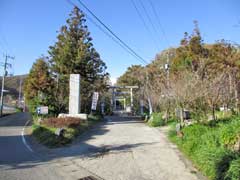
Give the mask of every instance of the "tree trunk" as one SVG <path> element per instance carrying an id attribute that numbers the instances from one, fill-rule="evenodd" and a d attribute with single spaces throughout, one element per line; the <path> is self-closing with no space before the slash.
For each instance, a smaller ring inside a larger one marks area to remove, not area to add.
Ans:
<path id="1" fill-rule="evenodd" d="M 151 115 L 153 111 L 152 106 L 151 100 L 149 96 L 148 98 L 148 102 L 149 108 L 149 114 Z"/>
<path id="2" fill-rule="evenodd" d="M 167 123 L 170 117 L 170 100 L 168 100 L 167 105 L 166 119 L 166 123 Z"/>
<path id="3" fill-rule="evenodd" d="M 214 121 L 216 121 L 215 110 L 215 105 L 213 105 L 212 108 L 212 116 Z"/>
<path id="4" fill-rule="evenodd" d="M 181 123 L 180 121 L 181 127 L 182 127 L 184 123 L 184 116 L 183 118 L 184 109 L 185 108 L 181 107 L 180 118 Z"/>
<path id="5" fill-rule="evenodd" d="M 238 115 L 239 112 L 239 104 L 238 93 L 238 89 L 239 85 L 238 87 L 238 82 L 235 81 L 235 87 L 234 91 L 235 101 L 235 110 Z"/>

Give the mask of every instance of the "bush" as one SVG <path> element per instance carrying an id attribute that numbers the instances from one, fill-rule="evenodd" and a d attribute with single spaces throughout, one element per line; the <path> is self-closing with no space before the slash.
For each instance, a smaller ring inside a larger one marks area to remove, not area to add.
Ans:
<path id="1" fill-rule="evenodd" d="M 174 126 L 169 133 L 169 137 L 173 142 L 177 144 L 182 151 L 190 158 L 203 173 L 211 179 L 216 179 L 221 180 L 225 179 L 227 180 L 234 179 L 239 179 L 240 164 L 239 161 L 239 153 L 233 151 L 225 145 L 230 145 L 234 144 L 236 135 L 239 133 L 240 123 L 239 118 L 234 118 L 223 121 L 218 121 L 216 125 L 212 127 L 207 125 L 196 124 L 185 127 L 182 131 L 184 135 L 183 138 L 178 138 L 176 134 Z"/>
<path id="2" fill-rule="evenodd" d="M 228 170 L 226 175 L 226 179 L 233 180 L 239 180 L 240 178 L 240 157 L 238 157 L 238 159 L 232 161 L 230 165 L 229 170 Z"/>
<path id="3" fill-rule="evenodd" d="M 16 112 L 23 112 L 23 108 L 19 107 L 14 108 L 16 109 Z"/>
<path id="4" fill-rule="evenodd" d="M 149 125 L 153 127 L 156 127 L 165 125 L 165 122 L 163 118 L 162 117 L 162 113 L 152 113 L 150 120 L 148 122 Z"/>
<path id="5" fill-rule="evenodd" d="M 102 116 L 98 114 L 94 115 L 95 114 L 91 114 L 89 115 L 88 116 L 88 120 L 91 121 L 98 121 L 102 120 L 103 117 Z"/>
<path id="6" fill-rule="evenodd" d="M 56 128 L 52 128 L 41 125 L 33 125 L 32 128 L 32 133 L 33 135 L 41 144 L 46 145 L 46 146 L 51 148 L 60 147 L 67 144 L 71 143 L 73 139 L 83 132 L 84 132 L 85 129 L 84 126 L 80 126 L 73 128 L 66 128 L 63 134 L 63 136 L 58 136 L 55 134 Z"/>
<path id="7" fill-rule="evenodd" d="M 220 134 L 221 143 L 225 146 L 229 148 L 231 148 L 236 144 L 240 137 L 240 119 L 238 118 L 234 118 L 234 120 L 233 120 L 229 123 L 225 125 L 223 124 L 221 124 L 221 136 Z"/>
<path id="8" fill-rule="evenodd" d="M 33 136 L 37 139 L 37 141 L 44 145 L 45 145 L 49 147 L 58 147 L 62 144 L 66 144 L 67 143 L 66 139 L 61 139 L 56 136 L 54 132 L 55 132 L 55 129 L 53 128 L 47 128 L 42 126 L 34 125 L 33 124 L 32 131 Z"/>
<path id="9" fill-rule="evenodd" d="M 75 138 L 94 124 L 102 119 L 102 116 L 98 115 L 90 115 L 88 118 L 89 121 L 78 119 L 80 118 L 65 117 L 67 118 L 48 118 L 43 120 L 40 125 L 36 125 L 37 123 L 37 116 L 33 116 L 34 121 L 34 125 L 32 127 L 32 133 L 35 138 L 42 144 L 52 148 L 58 147 L 71 143 L 74 138 Z M 58 136 L 54 133 L 56 132 L 57 128 L 64 128 L 64 131 L 63 136 Z"/>
<path id="10" fill-rule="evenodd" d="M 44 119 L 42 123 L 42 124 L 48 127 L 58 128 L 69 127 L 76 127 L 85 122 L 87 121 L 83 120 L 82 120 L 78 118 L 66 117 L 64 118 L 52 118 Z"/>

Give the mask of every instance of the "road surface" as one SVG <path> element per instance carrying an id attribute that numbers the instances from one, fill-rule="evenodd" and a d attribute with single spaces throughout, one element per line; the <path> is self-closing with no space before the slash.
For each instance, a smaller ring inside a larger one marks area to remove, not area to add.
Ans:
<path id="1" fill-rule="evenodd" d="M 29 117 L 28 113 L 20 113 L 9 116 L 0 119 L 0 180 L 66 180 L 80 180 L 81 178 L 90 177 L 89 180 L 97 180 L 101 179 L 110 180 L 193 180 L 202 179 L 194 168 L 186 162 L 175 146 L 170 143 L 166 138 L 165 134 L 160 130 L 156 128 L 151 128 L 145 125 L 144 123 L 133 118 L 115 117 L 109 117 L 107 122 L 102 123 L 84 134 L 75 141 L 71 146 L 55 149 L 48 149 L 38 144 L 30 138 L 26 137 L 29 148 L 23 143 L 22 130 Z"/>
<path id="2" fill-rule="evenodd" d="M 53 180 L 62 179 L 62 176 L 58 175 L 55 171 L 54 167 L 45 159 L 44 160 L 37 154 L 33 152 L 29 151 L 29 149 L 25 146 L 23 142 L 22 131 L 25 124 L 29 120 L 29 115 L 26 113 L 19 113 L 11 115 L 1 118 L 0 119 L 0 180 L 47 180 L 45 179 Z"/>
<path id="3" fill-rule="evenodd" d="M 149 127 L 141 121 L 132 118 L 120 117 L 109 117 L 108 122 L 104 123 L 89 131 L 78 139 L 74 143 L 71 147 L 67 147 L 51 150 L 51 153 L 56 154 L 57 158 L 65 159 L 66 165 L 62 170 L 69 174 L 74 179 L 81 178 L 88 175 L 89 176 L 94 175 L 100 179 L 113 180 L 189 180 L 206 179 L 202 176 L 201 176 L 181 154 L 177 149 L 175 145 L 171 144 L 167 139 L 165 134 L 161 129 Z M 83 169 L 87 170 L 84 176 L 82 174 Z"/>

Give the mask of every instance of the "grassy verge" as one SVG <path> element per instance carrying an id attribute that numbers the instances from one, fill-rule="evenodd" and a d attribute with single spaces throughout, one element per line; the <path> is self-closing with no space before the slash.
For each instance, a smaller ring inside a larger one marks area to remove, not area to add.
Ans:
<path id="1" fill-rule="evenodd" d="M 177 144 L 179 148 L 187 157 L 191 159 L 198 169 L 211 179 L 222 180 L 240 180 L 240 153 L 234 149 L 234 145 L 239 141 L 240 133 L 240 117 L 233 117 L 220 120 L 215 123 L 205 124 L 195 124 L 184 128 L 182 131 L 184 135 L 183 138 L 179 138 L 176 134 L 174 126 L 170 131 L 169 136 L 170 140 L 176 144 Z"/>
<path id="2" fill-rule="evenodd" d="M 167 121 L 163 119 L 163 113 L 152 113 L 152 115 L 149 121 L 147 122 L 149 126 L 154 127 L 158 127 L 168 125 L 175 124 L 177 120 L 173 117 L 171 118 Z"/>
<path id="3" fill-rule="evenodd" d="M 42 125 L 37 124 L 36 120 L 34 120 L 34 122 L 32 126 L 32 134 L 36 139 L 38 142 L 50 148 L 55 148 L 59 147 L 64 146 L 71 143 L 74 139 L 87 130 L 92 126 L 97 123 L 101 121 L 103 119 L 99 116 L 96 116 L 90 115 L 87 123 L 80 123 L 79 125 L 71 127 L 67 127 L 63 129 L 65 130 L 62 136 L 57 136 L 55 133 L 57 129 L 58 128 L 51 127 L 41 124 Z"/>

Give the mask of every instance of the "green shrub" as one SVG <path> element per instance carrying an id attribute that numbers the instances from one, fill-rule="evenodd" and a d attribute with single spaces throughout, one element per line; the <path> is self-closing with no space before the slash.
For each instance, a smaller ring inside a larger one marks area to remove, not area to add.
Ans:
<path id="1" fill-rule="evenodd" d="M 33 114 L 33 116 L 32 135 L 36 138 L 38 142 L 51 148 L 59 147 L 67 144 L 72 142 L 74 138 L 75 138 L 79 135 L 97 122 L 101 120 L 102 120 L 102 116 L 97 114 L 88 116 L 88 121 L 82 120 L 78 118 L 67 117 L 65 118 L 60 118 L 50 117 L 43 120 L 39 125 L 37 121 L 38 117 L 38 116 Z M 57 129 L 58 128 L 64 128 L 64 131 L 63 136 L 58 136 L 54 133 Z"/>
<path id="2" fill-rule="evenodd" d="M 37 140 L 40 143 L 47 146 L 48 147 L 53 148 L 58 147 L 71 143 L 73 139 L 83 132 L 84 132 L 85 128 L 82 126 L 80 126 L 72 128 L 66 128 L 63 134 L 64 135 L 60 137 L 55 134 L 56 128 L 52 128 L 40 125 L 33 125 L 32 128 L 32 133 L 33 135 Z"/>
<path id="3" fill-rule="evenodd" d="M 186 154 L 203 173 L 211 179 L 223 180 L 224 179 L 228 180 L 233 179 L 239 179 L 239 171 L 240 169 L 239 156 L 240 155 L 228 148 L 226 148 L 226 144 L 232 144 L 235 142 L 235 138 L 238 133 L 240 128 L 239 123 L 240 123 L 239 118 L 234 117 L 225 121 L 219 121 L 215 126 L 211 126 L 200 124 L 196 124 L 185 127 L 182 131 L 184 135 L 182 139 L 176 136 L 175 126 L 169 132 L 169 137 L 171 141 L 178 145 L 185 155 Z"/>
<path id="4" fill-rule="evenodd" d="M 225 148 L 219 147 L 213 147 L 203 146 L 197 150 L 193 156 L 193 160 L 197 165 L 201 171 L 211 179 L 214 179 L 223 180 L 229 167 L 231 161 L 235 158 L 234 154 L 230 151 L 226 150 Z"/>
<path id="5" fill-rule="evenodd" d="M 238 157 L 238 158 L 232 161 L 226 175 L 226 179 L 233 180 L 239 180 L 240 178 L 240 157 Z"/>
<path id="6" fill-rule="evenodd" d="M 231 118 L 232 114 L 233 115 L 232 111 L 218 111 L 216 112 L 215 112 L 217 119 Z"/>
<path id="7" fill-rule="evenodd" d="M 33 125 L 32 129 L 32 133 L 35 138 L 42 144 L 47 145 L 45 146 L 52 147 L 59 146 L 60 142 L 60 141 L 54 133 L 54 129 L 47 128 L 42 126 L 34 125 Z"/>
<path id="8" fill-rule="evenodd" d="M 19 107 L 14 108 L 16 109 L 16 112 L 23 112 L 23 108 Z"/>
<path id="9" fill-rule="evenodd" d="M 102 120 L 103 117 L 102 116 L 98 114 L 94 115 L 95 114 L 89 114 L 88 116 L 88 120 L 91 121 L 98 121 Z"/>
<path id="10" fill-rule="evenodd" d="M 165 125 L 165 122 L 163 118 L 162 117 L 162 113 L 152 113 L 150 120 L 148 122 L 149 125 L 153 127 L 156 127 Z"/>
<path id="11" fill-rule="evenodd" d="M 184 150 L 189 154 L 193 154 L 199 147 L 201 144 L 203 140 L 202 136 L 203 136 L 206 131 L 207 133 L 207 127 L 206 127 L 202 125 L 195 124 L 187 127 L 183 129 L 183 132 L 184 136 L 182 141 L 181 139 L 181 145 Z"/>
<path id="12" fill-rule="evenodd" d="M 221 126 L 221 136 L 220 134 L 221 143 L 225 146 L 229 148 L 233 147 L 235 143 L 239 140 L 240 136 L 240 120 L 237 118 L 235 119 L 229 123 L 225 125 L 223 123 Z"/>

